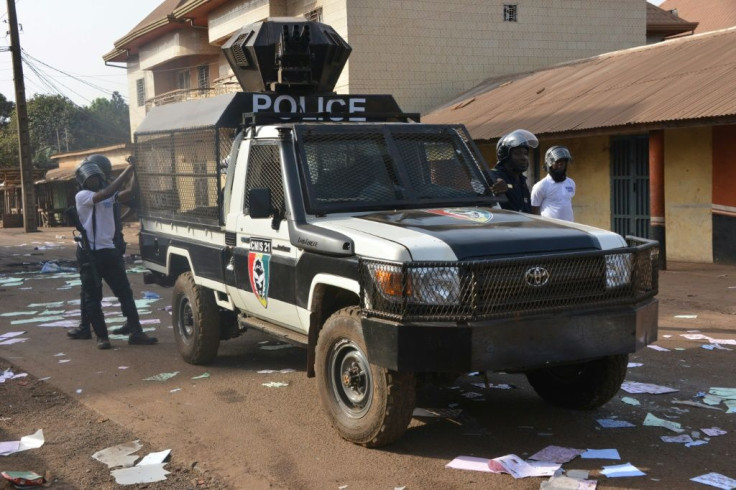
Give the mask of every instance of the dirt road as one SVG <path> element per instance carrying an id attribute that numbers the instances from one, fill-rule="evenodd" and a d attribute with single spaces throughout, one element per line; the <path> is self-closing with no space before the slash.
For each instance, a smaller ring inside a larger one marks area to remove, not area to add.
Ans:
<path id="1" fill-rule="evenodd" d="M 511 476 L 448 469 L 444 466 L 458 455 L 492 458 L 513 453 L 525 458 L 549 445 L 594 449 L 617 448 L 621 460 L 576 459 L 564 465 L 566 469 L 588 469 L 600 488 L 707 488 L 689 479 L 713 471 L 736 479 L 736 414 L 726 414 L 724 404 L 711 409 L 673 403 L 677 400 L 698 401 L 697 395 L 714 387 L 736 387 L 733 375 L 736 345 L 723 345 L 727 350 L 703 349 L 704 340 L 689 340 L 681 336 L 693 330 L 716 339 L 736 339 L 736 267 L 671 263 L 660 279 L 660 346 L 668 350 L 645 349 L 629 359 L 642 365 L 629 368 L 627 380 L 669 386 L 680 391 L 663 395 L 621 393 L 598 411 L 578 412 L 551 407 L 536 396 L 522 375 L 492 374 L 489 383 L 513 385 L 511 389 L 484 388 L 480 376 L 464 376 L 449 388 L 427 388 L 419 394 L 418 408 L 455 408 L 452 417 L 416 417 L 404 438 L 383 450 L 370 450 L 343 442 L 329 425 L 318 402 L 315 381 L 305 376 L 306 355 L 301 350 L 277 345 L 254 333 L 222 343 L 217 360 L 207 367 L 184 364 L 176 350 L 168 312 L 171 290 L 143 284 L 141 274 L 129 274 L 137 299 L 158 295 L 162 298 L 141 308 L 143 320 L 160 321 L 146 325 L 161 340 L 157 346 L 128 346 L 123 339 L 113 339 L 112 351 L 98 351 L 93 341 L 67 340 L 64 328 L 12 322 L 29 316 L 0 316 L 0 333 L 24 330 L 26 342 L 0 346 L 0 358 L 42 380 L 36 389 L 45 395 L 24 401 L 31 404 L 59 392 L 82 404 L 93 436 L 75 432 L 78 438 L 89 437 L 88 448 L 65 435 L 75 422 L 65 401 L 53 399 L 59 410 L 43 410 L 45 427 L 27 426 L 32 414 L 10 406 L 11 390 L 0 384 L 0 439 L 11 440 L 43 428 L 47 443 L 41 448 L 0 459 L 4 466 L 18 456 L 34 457 L 39 468 L 12 468 L 38 470 L 67 465 L 81 470 L 62 480 L 70 488 L 89 488 L 89 482 L 104 482 L 99 488 L 114 488 L 108 469 L 89 457 L 95 450 L 139 438 L 150 452 L 171 449 L 176 478 L 149 488 L 285 488 L 314 489 L 539 488 L 540 478 L 514 480 Z M 40 272 L 42 261 L 73 258 L 70 228 L 56 228 L 33 234 L 0 229 L 0 314 L 64 310 L 61 317 L 74 311 L 79 288 L 66 285 L 75 276 Z M 685 434 L 708 443 L 693 447 L 662 441 L 661 436 L 678 435 L 662 427 L 642 426 L 648 413 L 681 424 Z M 647 474 L 639 477 L 606 478 L 598 472 L 604 466 L 629 462 Z M 608 429 L 601 426 L 599 419 L 626 420 L 635 427 Z M 728 432 L 723 436 L 707 437 L 701 429 L 715 427 Z M 128 230 L 129 252 L 136 253 L 134 228 Z M 177 373 L 165 381 L 145 380 L 161 373 Z M 637 399 L 638 407 L 623 402 L 624 397 Z M 11 277 L 22 279 L 21 283 L 7 281 Z M 42 304 L 63 301 L 61 306 Z"/>

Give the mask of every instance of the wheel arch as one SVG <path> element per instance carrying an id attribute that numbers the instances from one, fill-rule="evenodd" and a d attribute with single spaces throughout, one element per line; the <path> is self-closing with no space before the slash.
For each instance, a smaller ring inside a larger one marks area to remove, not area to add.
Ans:
<path id="1" fill-rule="evenodd" d="M 315 377 L 315 360 L 317 340 L 321 329 L 327 319 L 335 312 L 346 307 L 360 305 L 360 287 L 358 281 L 344 277 L 328 274 L 317 274 L 313 279 L 310 288 L 308 303 L 310 314 L 307 351 L 307 377 Z"/>

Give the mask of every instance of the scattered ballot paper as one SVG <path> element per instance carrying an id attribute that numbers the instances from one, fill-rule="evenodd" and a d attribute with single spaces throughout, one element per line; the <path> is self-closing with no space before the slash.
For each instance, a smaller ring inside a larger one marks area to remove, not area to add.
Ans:
<path id="1" fill-rule="evenodd" d="M 583 453 L 583 450 L 579 449 L 563 447 L 552 445 L 550 445 L 529 457 L 528 459 L 538 461 L 542 461 L 561 464 L 566 463 L 572 460 Z"/>
<path id="2" fill-rule="evenodd" d="M 537 462 L 530 464 L 514 454 L 511 454 L 500 457 L 491 459 L 487 464 L 493 473 L 507 473 L 511 475 L 516 479 L 530 477 L 552 476 L 561 466 L 561 464 L 545 462 Z"/>
<path id="3" fill-rule="evenodd" d="M 705 428 L 701 429 L 703 433 L 710 437 L 714 437 L 722 435 L 724 435 L 728 432 L 717 427 L 713 427 L 711 428 Z"/>
<path id="4" fill-rule="evenodd" d="M 657 417 L 650 413 L 648 413 L 643 423 L 644 426 L 658 426 L 666 428 L 674 432 L 681 433 L 685 430 L 681 428 L 681 424 L 667 420 L 661 419 Z"/>
<path id="5" fill-rule="evenodd" d="M 712 472 L 707 474 L 701 475 L 697 477 L 691 478 L 691 481 L 707 485 L 726 490 L 730 490 L 736 488 L 736 480 L 725 476 L 718 473 Z"/>
<path id="6" fill-rule="evenodd" d="M 676 392 L 680 390 L 669 387 L 651 384 L 631 381 L 622 382 L 621 389 L 632 394 L 642 393 L 657 394 L 662 394 Z"/>
<path id="7" fill-rule="evenodd" d="M 610 478 L 625 477 L 644 476 L 647 474 L 643 472 L 630 463 L 625 464 L 610 466 L 604 466 L 600 473 Z"/>
<path id="8" fill-rule="evenodd" d="M 121 467 L 127 468 L 133 466 L 139 456 L 132 454 L 142 448 L 139 439 L 126 443 L 111 447 L 95 452 L 92 456 L 92 458 L 106 465 L 110 468 Z"/>
<path id="9" fill-rule="evenodd" d="M 156 464 L 138 465 L 133 467 L 118 469 L 111 471 L 111 475 L 115 478 L 116 483 L 123 485 L 128 485 L 154 482 L 166 480 L 166 475 L 171 473 L 164 469 L 165 463 Z"/>
<path id="10" fill-rule="evenodd" d="M 21 437 L 20 441 L 12 441 L 0 442 L 0 456 L 7 456 L 11 454 L 41 447 L 45 442 L 42 428 L 40 429 L 33 434 Z"/>
<path id="11" fill-rule="evenodd" d="M 586 459 L 612 459 L 619 460 L 621 459 L 617 449 L 589 449 L 581 454 L 581 458 Z"/>
<path id="12" fill-rule="evenodd" d="M 152 376 L 148 378 L 144 378 L 144 381 L 165 381 L 175 376 L 180 373 L 177 371 L 170 373 L 162 373 Z"/>
<path id="13" fill-rule="evenodd" d="M 475 471 L 487 472 L 491 472 L 489 465 L 489 459 L 469 456 L 458 456 L 446 465 L 446 468 Z"/>
<path id="14" fill-rule="evenodd" d="M 649 348 L 657 351 L 668 352 L 670 351 L 670 349 L 654 344 L 650 344 L 646 346 Z"/>
<path id="15" fill-rule="evenodd" d="M 597 419 L 597 421 L 601 427 L 606 428 L 623 428 L 634 427 L 636 425 L 624 420 L 610 419 Z"/>
<path id="16" fill-rule="evenodd" d="M 684 434 L 676 436 L 661 436 L 660 438 L 663 442 L 672 443 L 692 443 L 693 441 L 690 435 Z"/>

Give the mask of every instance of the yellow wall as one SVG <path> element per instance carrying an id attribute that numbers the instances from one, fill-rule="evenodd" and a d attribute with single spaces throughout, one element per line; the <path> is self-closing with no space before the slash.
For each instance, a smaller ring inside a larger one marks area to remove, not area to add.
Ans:
<path id="1" fill-rule="evenodd" d="M 713 259 L 712 248 L 712 219 L 711 214 L 712 192 L 712 134 L 710 128 L 697 128 L 693 129 L 677 129 L 665 131 L 665 220 L 667 260 L 711 263 Z"/>

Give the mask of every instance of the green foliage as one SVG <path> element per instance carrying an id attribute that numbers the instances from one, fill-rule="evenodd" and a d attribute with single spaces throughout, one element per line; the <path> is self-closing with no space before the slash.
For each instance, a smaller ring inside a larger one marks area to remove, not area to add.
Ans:
<path id="1" fill-rule="evenodd" d="M 33 164 L 38 167 L 49 167 L 52 163 L 50 155 L 123 143 L 130 141 L 128 105 L 119 93 L 113 92 L 111 99 L 97 98 L 87 107 L 79 107 L 69 99 L 60 95 L 38 95 L 27 101 L 27 106 L 31 152 Z M 14 103 L 9 101 L 0 93 L 0 167 L 14 167 L 18 165 L 17 116 Z"/>

